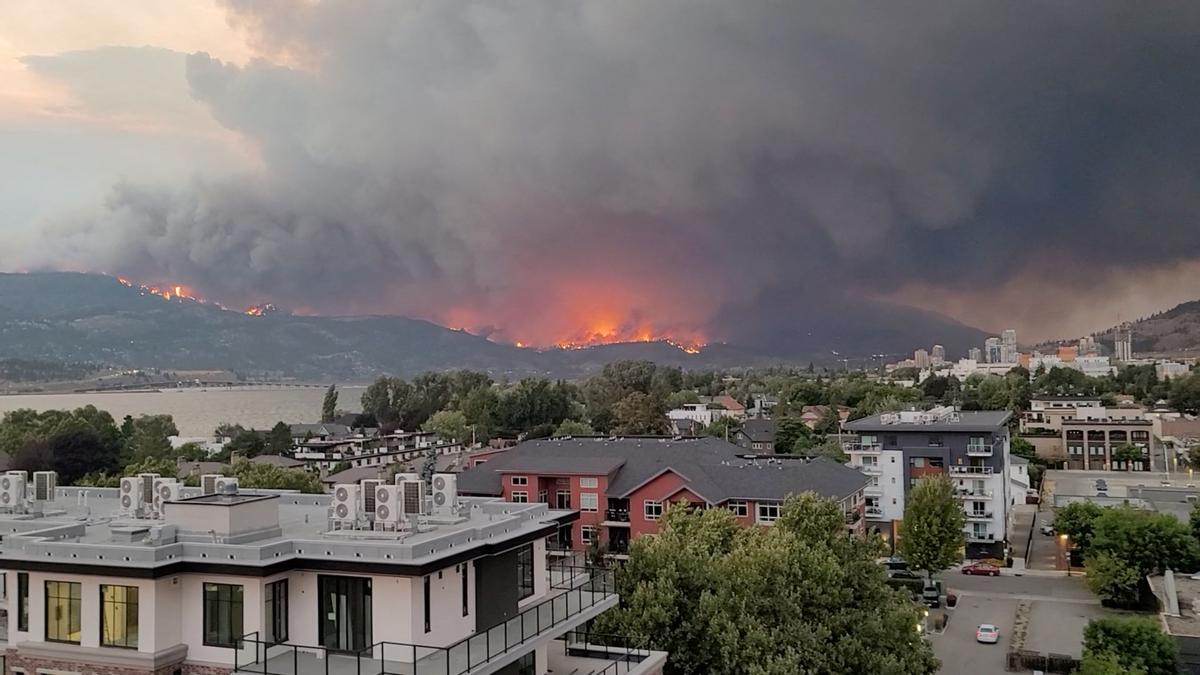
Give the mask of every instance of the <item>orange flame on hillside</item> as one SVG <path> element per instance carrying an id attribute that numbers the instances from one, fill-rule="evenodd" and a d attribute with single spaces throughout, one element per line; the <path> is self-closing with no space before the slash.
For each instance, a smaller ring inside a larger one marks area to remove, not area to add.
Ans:
<path id="1" fill-rule="evenodd" d="M 200 303 L 207 304 L 205 300 L 199 296 L 191 289 L 181 284 L 161 285 L 150 285 L 132 282 L 127 277 L 117 276 L 117 281 L 127 287 L 137 290 L 143 295 L 151 295 L 163 298 L 165 300 L 187 300 Z"/>
<path id="2" fill-rule="evenodd" d="M 265 303 L 263 304 L 250 306 L 244 309 L 244 314 L 251 316 L 262 316 L 277 311 L 276 307 L 270 303 Z"/>

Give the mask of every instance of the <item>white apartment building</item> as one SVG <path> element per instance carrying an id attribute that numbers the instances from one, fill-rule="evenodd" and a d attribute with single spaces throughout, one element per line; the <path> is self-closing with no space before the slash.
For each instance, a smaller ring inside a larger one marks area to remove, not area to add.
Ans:
<path id="1" fill-rule="evenodd" d="M 709 407 L 710 404 L 701 402 L 684 404 L 679 408 L 668 411 L 667 416 L 671 421 L 684 420 L 691 420 L 709 427 L 717 419 L 735 416 L 733 412 L 724 408 L 716 407 Z"/>
<path id="2" fill-rule="evenodd" d="M 926 411 L 907 411 L 880 414 L 846 423 L 846 430 L 857 436 L 843 447 L 849 456 L 849 464 L 871 477 L 871 483 L 865 490 L 865 516 L 868 528 L 873 528 L 893 543 L 904 515 L 906 495 L 921 477 L 933 474 L 946 474 L 952 480 L 967 517 L 965 533 L 970 557 L 1002 556 L 1005 552 L 1009 525 L 1009 515 L 1014 498 L 1010 477 L 1008 413 L 1003 411 L 961 411 L 944 407 Z"/>
<path id="3" fill-rule="evenodd" d="M 333 495 L 230 491 L 228 484 L 215 492 L 173 486 L 150 506 L 141 506 L 140 483 L 116 489 L 56 488 L 51 501 L 19 498 L 0 514 L 0 567 L 3 571 L 7 673 L 102 673 L 208 675 L 232 673 L 473 675 L 566 672 L 584 662 L 597 673 L 620 660 L 632 674 L 660 673 L 666 654 L 637 649 L 610 650 L 606 656 L 563 637 L 617 603 L 610 572 L 568 567 L 547 568 L 545 540 L 579 515 L 540 503 L 516 504 L 489 498 L 457 498 L 452 475 L 436 475 L 429 496 L 411 474 L 392 485 L 337 486 Z M 17 482 L 12 475 L 0 475 L 0 494 Z"/>

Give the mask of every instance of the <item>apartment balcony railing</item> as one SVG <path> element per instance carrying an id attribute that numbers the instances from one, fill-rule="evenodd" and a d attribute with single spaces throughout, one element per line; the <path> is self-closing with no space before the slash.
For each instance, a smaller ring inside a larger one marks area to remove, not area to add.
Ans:
<path id="1" fill-rule="evenodd" d="M 961 487 L 956 489 L 956 496 L 961 499 L 968 498 L 991 498 L 993 495 L 993 491 L 989 489 L 977 488 L 965 488 Z"/>
<path id="2" fill-rule="evenodd" d="M 975 543 L 988 543 L 996 541 L 994 533 L 982 533 L 971 531 L 966 531 L 965 536 L 968 542 Z"/>
<path id="3" fill-rule="evenodd" d="M 858 522 L 862 517 L 862 516 L 858 510 L 852 510 L 844 513 L 844 523 L 848 525 L 852 525 Z"/>
<path id="4" fill-rule="evenodd" d="M 883 516 L 883 509 L 880 507 L 873 507 L 869 506 L 864 508 L 864 513 L 865 517 L 870 518 L 879 518 Z"/>
<path id="5" fill-rule="evenodd" d="M 651 656 L 652 652 L 647 647 L 646 639 L 635 639 L 629 637 L 594 633 L 587 631 L 570 631 L 563 636 L 563 654 L 568 657 L 592 659 L 609 662 L 601 669 L 594 669 L 587 671 L 596 675 L 622 675 L 637 671 L 640 664 Z"/>
<path id="6" fill-rule="evenodd" d="M 968 456 L 975 457 L 991 457 L 993 454 L 993 444 L 986 444 L 974 443 L 972 444 L 968 444 L 966 450 Z"/>
<path id="7" fill-rule="evenodd" d="M 989 466 L 955 465 L 951 465 L 948 471 L 952 474 L 981 475 L 993 475 L 993 468 Z"/>
<path id="8" fill-rule="evenodd" d="M 447 647 L 380 641 L 355 652 L 339 651 L 320 646 L 295 645 L 290 643 L 274 644 L 261 639 L 258 631 L 243 636 L 234 650 L 234 672 L 273 675 L 465 675 L 481 670 L 503 656 L 523 648 L 532 648 L 534 641 L 545 636 L 548 631 L 575 621 L 577 625 L 588 618 L 584 613 L 598 607 L 605 609 L 616 605 L 614 570 L 579 567 L 576 573 L 565 574 L 563 583 L 551 587 L 562 592 L 526 609 L 510 619 L 474 634 Z"/>
<path id="9" fill-rule="evenodd" d="M 883 451 L 881 443 L 865 443 L 855 440 L 843 441 L 843 450 L 848 453 L 855 452 L 877 454 Z"/>
<path id="10" fill-rule="evenodd" d="M 993 517 L 993 512 L 966 511 L 967 520 L 976 521 L 980 521 L 985 520 L 990 521 Z"/>
<path id="11" fill-rule="evenodd" d="M 862 464 L 857 467 L 861 473 L 868 475 L 882 475 L 882 469 L 880 466 L 871 464 Z"/>
<path id="12" fill-rule="evenodd" d="M 626 523 L 630 522 L 629 509 L 618 509 L 608 508 L 605 513 L 605 520 L 609 522 L 619 522 Z"/>
<path id="13" fill-rule="evenodd" d="M 877 496 L 882 496 L 883 490 L 882 486 L 878 485 L 867 485 L 864 489 L 864 494 L 868 495 Z"/>

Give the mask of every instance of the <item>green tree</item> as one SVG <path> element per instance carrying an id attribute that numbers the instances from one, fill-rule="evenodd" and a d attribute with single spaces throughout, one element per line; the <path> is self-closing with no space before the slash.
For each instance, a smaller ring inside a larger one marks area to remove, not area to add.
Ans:
<path id="1" fill-rule="evenodd" d="M 171 436 L 177 436 L 179 432 L 170 415 L 144 415 L 132 420 L 132 432 L 126 439 L 123 455 L 125 462 L 138 462 L 153 458 L 166 458 L 172 456 Z"/>
<path id="2" fill-rule="evenodd" d="M 939 666 L 929 644 L 914 630 L 921 612 L 908 595 L 887 588 L 885 572 L 874 561 L 881 552 L 878 540 L 846 536 L 839 506 L 808 493 L 787 498 L 775 527 L 741 527 L 725 509 L 693 510 L 678 504 L 667 509 L 659 535 L 633 540 L 629 559 L 616 578 L 622 605 L 598 617 L 596 631 L 644 638 L 650 647 L 671 653 L 665 671 L 670 675 L 729 675 L 747 673 L 766 675 L 837 672 L 901 674 L 934 673 Z"/>
<path id="3" fill-rule="evenodd" d="M 499 396 L 493 386 L 489 385 L 475 388 L 466 394 L 460 407 L 465 417 L 467 424 L 475 430 L 477 440 L 484 442 L 493 437 L 495 431 L 499 425 Z"/>
<path id="4" fill-rule="evenodd" d="M 812 435 L 811 429 L 796 415 L 784 415 L 776 418 L 776 426 L 774 438 L 775 446 L 780 452 L 792 452 L 800 439 L 810 439 Z"/>
<path id="5" fill-rule="evenodd" d="M 613 408 L 613 433 L 626 435 L 663 434 L 668 430 L 668 422 L 661 402 L 648 395 L 638 391 L 633 391 L 617 403 Z"/>
<path id="6" fill-rule="evenodd" d="M 264 440 L 265 446 L 264 450 L 267 454 L 280 455 L 287 453 L 292 449 L 292 437 L 289 425 L 279 420 L 267 434 Z"/>
<path id="7" fill-rule="evenodd" d="M 1057 510 L 1054 522 L 1054 529 L 1059 533 L 1068 535 L 1072 544 L 1082 549 L 1086 552 L 1090 545 L 1094 530 L 1095 522 L 1104 512 L 1104 508 L 1092 502 L 1081 501 L 1071 503 L 1064 507 Z"/>
<path id="8" fill-rule="evenodd" d="M 422 426 L 423 430 L 436 433 L 442 441 L 455 441 L 466 444 L 470 442 L 470 430 L 463 412 L 456 410 L 442 410 L 432 415 Z"/>
<path id="9" fill-rule="evenodd" d="M 1189 523 L 1194 537 L 1200 540 L 1200 502 L 1198 502 L 1192 506 L 1189 516 Z"/>
<path id="10" fill-rule="evenodd" d="M 295 490 L 305 493 L 320 493 L 322 489 L 319 477 L 313 473 L 298 469 L 290 469 L 268 464 L 258 464 L 243 460 L 234 464 L 228 473 L 238 478 L 239 487 L 250 488 L 284 490 Z"/>
<path id="11" fill-rule="evenodd" d="M 266 449 L 266 444 L 264 440 L 263 435 L 255 430 L 242 430 L 227 443 L 224 448 L 227 454 L 231 455 L 236 452 L 243 458 L 251 458 L 263 454 Z"/>
<path id="12" fill-rule="evenodd" d="M 1133 606 L 1138 601 L 1138 585 L 1141 578 L 1138 571 L 1121 559 L 1105 552 L 1095 552 L 1086 559 L 1087 582 L 1092 591 L 1102 598 L 1122 606 Z"/>
<path id="13" fill-rule="evenodd" d="M 1169 402 L 1172 407 L 1182 412 L 1193 413 L 1200 411 L 1200 375 L 1194 372 L 1170 381 L 1170 387 Z"/>
<path id="14" fill-rule="evenodd" d="M 1094 522 L 1094 529 L 1087 555 L 1106 553 L 1122 561 L 1142 576 L 1164 571 L 1168 568 L 1180 570 L 1195 570 L 1200 563 L 1200 545 L 1192 535 L 1190 527 L 1169 514 L 1161 514 L 1125 506 L 1106 508 Z"/>
<path id="15" fill-rule="evenodd" d="M 333 422 L 337 415 L 338 392 L 335 384 L 331 384 L 326 391 L 322 402 L 321 423 L 328 423 Z"/>
<path id="16" fill-rule="evenodd" d="M 574 436 L 587 436 L 595 433 L 591 426 L 583 422 L 572 420 L 564 420 L 555 431 L 553 435 L 557 437 Z"/>
<path id="17" fill-rule="evenodd" d="M 163 477 L 169 478 L 173 478 L 177 476 L 178 468 L 176 462 L 168 458 L 156 457 L 150 457 L 128 465 L 120 472 L 122 476 L 135 476 L 142 473 L 156 473 Z"/>
<path id="18" fill-rule="evenodd" d="M 712 423 L 704 427 L 704 434 L 710 436 L 729 440 L 732 442 L 734 434 L 739 426 L 737 420 L 731 416 L 723 416 L 714 419 Z"/>
<path id="19" fill-rule="evenodd" d="M 811 457 L 824 457 L 842 463 L 848 462 L 848 457 L 843 450 L 841 443 L 835 438 L 827 438 L 827 439 L 806 449 L 802 452 L 798 450 L 792 450 L 796 454 L 802 454 Z"/>
<path id="20" fill-rule="evenodd" d="M 1113 617 L 1109 618 L 1094 619 L 1085 627 L 1083 635 L 1083 654 L 1085 658 L 1106 655 L 1114 657 L 1118 665 L 1128 672 L 1143 672 L 1147 675 L 1175 675 L 1179 672 L 1177 649 L 1172 638 L 1164 633 L 1155 621 L 1139 617 Z"/>
<path id="21" fill-rule="evenodd" d="M 952 482 L 945 475 L 929 475 L 920 479 L 911 491 L 906 501 L 904 516 L 900 526 L 900 551 L 909 564 L 918 569 L 925 570 L 930 577 L 960 561 L 964 542 L 965 514 L 955 494 Z"/>
<path id="22" fill-rule="evenodd" d="M 1077 675 L 1146 675 L 1145 669 L 1141 668 L 1124 666 L 1118 656 L 1110 652 L 1100 652 L 1083 655 Z"/>
<path id="23" fill-rule="evenodd" d="M 1132 470 L 1132 462 L 1140 460 L 1147 459 L 1143 454 L 1141 449 L 1131 444 L 1124 444 L 1112 450 L 1111 456 L 1114 461 L 1122 462 L 1126 462 L 1126 470 Z"/>
<path id="24" fill-rule="evenodd" d="M 819 434 L 826 435 L 839 433 L 841 424 L 841 420 L 837 406 L 830 405 L 825 408 L 815 425 L 813 431 Z"/>

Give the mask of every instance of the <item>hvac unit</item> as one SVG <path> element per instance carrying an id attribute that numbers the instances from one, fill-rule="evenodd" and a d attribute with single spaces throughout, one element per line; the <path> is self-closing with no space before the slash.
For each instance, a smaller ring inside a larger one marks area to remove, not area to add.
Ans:
<path id="1" fill-rule="evenodd" d="M 180 498 L 181 486 L 176 479 L 165 478 L 161 478 L 155 481 L 155 492 L 153 504 L 153 510 L 157 513 L 161 515 L 163 511 L 163 503 L 170 501 L 176 501 Z"/>
<path id="2" fill-rule="evenodd" d="M 140 509 L 143 503 L 141 485 L 142 482 L 140 478 L 132 477 L 126 477 L 121 479 L 119 490 L 120 508 L 121 512 L 128 514 L 136 514 Z"/>
<path id="3" fill-rule="evenodd" d="M 458 497 L 457 493 L 456 474 L 443 473 L 434 475 L 432 482 L 433 493 L 432 491 L 433 513 L 440 515 L 452 515 L 456 513 Z"/>
<path id="4" fill-rule="evenodd" d="M 155 481 L 162 477 L 158 473 L 139 473 L 138 478 L 141 482 L 141 487 L 142 493 L 141 500 L 143 504 L 153 504 L 155 494 L 154 485 Z"/>
<path id="5" fill-rule="evenodd" d="M 221 475 L 214 481 L 215 489 L 215 494 L 237 494 L 239 486 L 238 478 Z"/>
<path id="6" fill-rule="evenodd" d="M 395 475 L 395 485 L 400 485 L 406 482 L 422 481 L 420 475 L 416 473 L 399 473 Z"/>
<path id="7" fill-rule="evenodd" d="M 221 474 L 205 474 L 201 476 L 201 486 L 203 495 L 217 494 L 217 482 L 225 477 Z"/>
<path id="8" fill-rule="evenodd" d="M 39 471 L 33 473 L 34 483 L 34 490 L 33 499 L 37 501 L 54 501 L 55 495 L 57 484 L 57 473 L 54 471 Z"/>
<path id="9" fill-rule="evenodd" d="M 357 515 L 359 484 L 338 484 L 333 487 L 332 506 L 333 517 L 338 520 L 347 521 L 357 520 Z"/>
<path id="10" fill-rule="evenodd" d="M 24 472 L 11 472 L 0 476 L 0 507 L 11 509 L 16 508 L 23 505 L 26 495 L 25 476 Z"/>
<path id="11" fill-rule="evenodd" d="M 407 480 L 399 484 L 402 509 L 402 515 L 406 517 L 413 517 L 419 515 L 423 515 L 425 511 L 425 486 L 424 481 L 419 480 Z"/>
<path id="12" fill-rule="evenodd" d="M 374 520 L 376 524 L 398 524 L 402 518 L 402 505 L 400 497 L 400 486 L 382 484 L 375 487 L 374 508 L 373 507 Z"/>
<path id="13" fill-rule="evenodd" d="M 359 493 L 362 501 L 360 512 L 370 517 L 374 517 L 376 501 L 376 491 L 378 487 L 386 484 L 386 481 L 375 479 L 361 480 Z"/>

